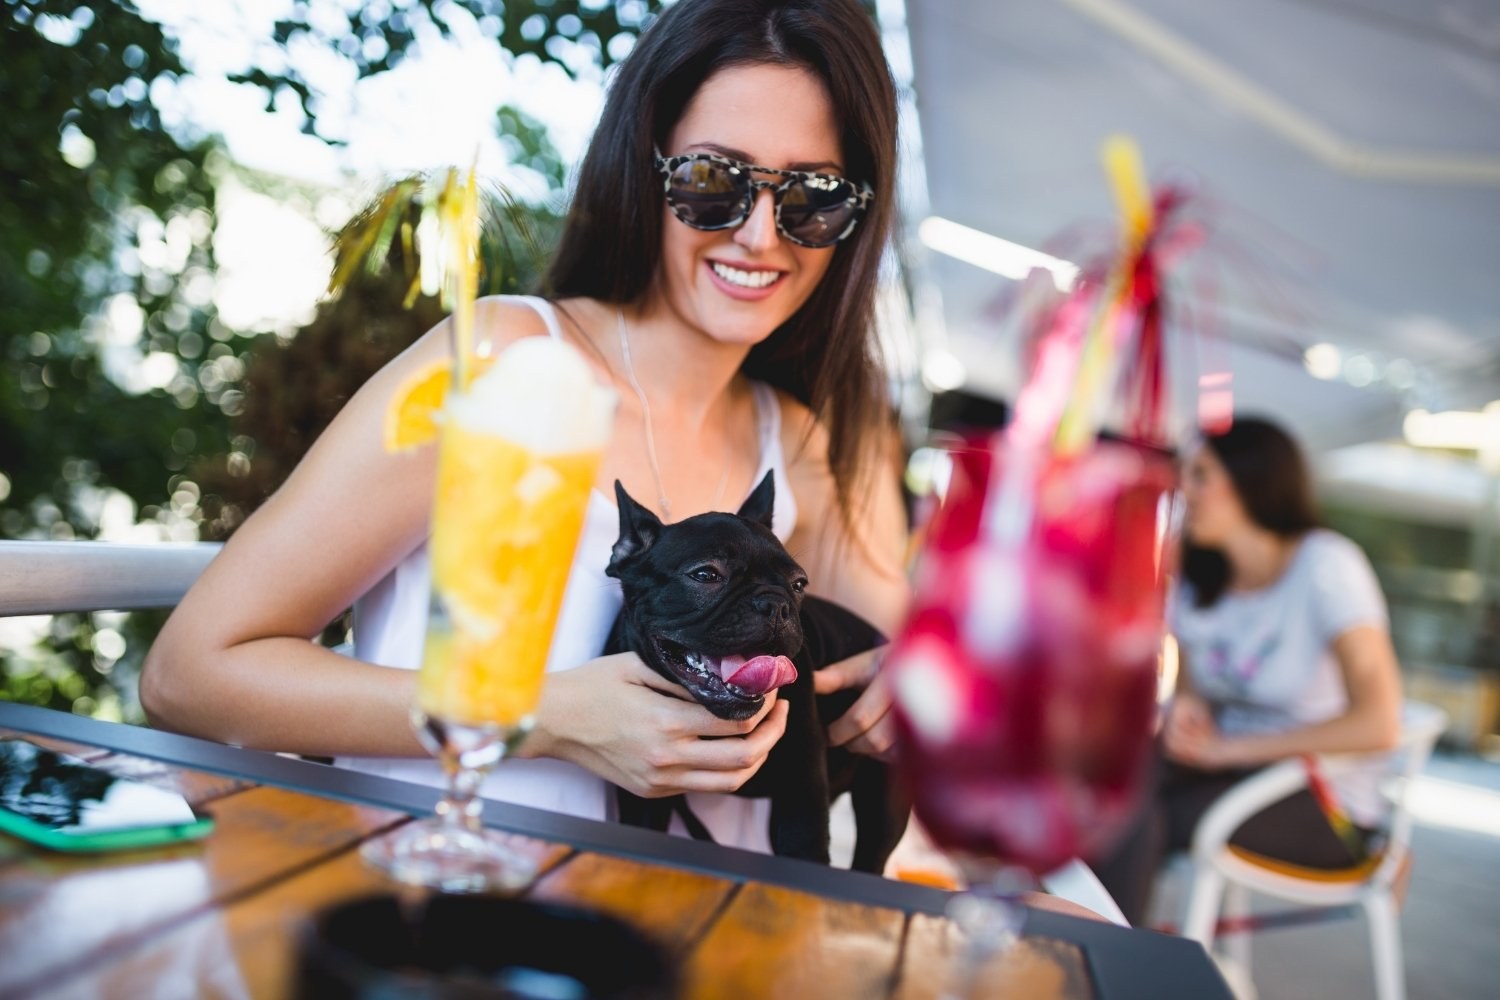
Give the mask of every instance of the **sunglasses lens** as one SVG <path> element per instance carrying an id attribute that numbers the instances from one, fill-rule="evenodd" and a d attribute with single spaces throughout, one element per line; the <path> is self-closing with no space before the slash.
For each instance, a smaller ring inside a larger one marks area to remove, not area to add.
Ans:
<path id="1" fill-rule="evenodd" d="M 811 246 L 830 246 L 849 231 L 859 214 L 856 188 L 848 181 L 833 178 L 815 177 L 798 181 L 786 189 L 781 200 L 780 219 L 783 230 L 791 237 Z"/>
<path id="2" fill-rule="evenodd" d="M 669 174 L 668 201 L 677 217 L 687 225 L 702 229 L 719 229 L 731 226 L 744 220 L 748 189 L 748 176 L 734 172 L 725 165 L 707 160 L 694 159 L 681 163 Z"/>

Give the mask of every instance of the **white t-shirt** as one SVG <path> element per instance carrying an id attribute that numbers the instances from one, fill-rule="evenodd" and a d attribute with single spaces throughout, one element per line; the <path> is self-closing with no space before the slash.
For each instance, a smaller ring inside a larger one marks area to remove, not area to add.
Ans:
<path id="1" fill-rule="evenodd" d="M 1185 658 L 1194 690 L 1211 704 L 1221 733 L 1237 735 L 1283 732 L 1336 717 L 1346 711 L 1348 700 L 1342 673 L 1331 645 L 1344 632 L 1362 625 L 1387 626 L 1386 603 L 1368 559 L 1354 542 L 1332 531 L 1317 529 L 1305 535 L 1280 579 L 1258 590 L 1226 592 L 1209 608 L 1195 608 L 1192 586 L 1184 581 L 1174 599 L 1170 622 Z M 1361 825 L 1376 826 L 1385 810 L 1377 786 L 1384 767 L 1374 761 L 1370 766 L 1335 780 L 1335 789 L 1346 811 Z"/>

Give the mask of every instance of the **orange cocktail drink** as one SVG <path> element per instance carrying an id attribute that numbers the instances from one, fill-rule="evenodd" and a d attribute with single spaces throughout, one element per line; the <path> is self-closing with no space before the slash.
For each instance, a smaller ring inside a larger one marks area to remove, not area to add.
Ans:
<path id="1" fill-rule="evenodd" d="M 597 386 L 585 362 L 564 344 L 542 338 L 529 338 L 514 345 L 462 395 L 449 400 L 443 419 L 430 551 L 434 605 L 418 684 L 418 706 L 425 714 L 458 726 L 523 728 L 539 697 L 551 642 L 590 495 L 608 437 L 613 394 Z"/>
<path id="2" fill-rule="evenodd" d="M 433 586 L 448 615 L 430 624 L 419 680 L 419 702 L 423 711 L 456 723 L 518 725 L 528 715 L 538 699 L 550 645 L 580 530 L 602 453 L 598 451 L 543 454 L 502 437 L 450 425 L 442 437 L 431 549 Z"/>

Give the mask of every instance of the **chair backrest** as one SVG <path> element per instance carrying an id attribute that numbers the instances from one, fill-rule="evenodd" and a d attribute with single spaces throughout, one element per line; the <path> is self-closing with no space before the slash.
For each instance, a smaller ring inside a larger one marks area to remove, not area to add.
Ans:
<path id="1" fill-rule="evenodd" d="M 1393 878 L 1407 851 L 1410 842 L 1413 820 L 1409 804 L 1409 795 L 1412 782 L 1425 766 L 1438 740 L 1449 722 L 1447 714 L 1435 705 L 1407 700 L 1402 707 L 1400 736 L 1397 748 L 1392 752 L 1393 766 L 1384 790 L 1392 806 L 1387 845 L 1384 857 L 1373 878 L 1377 881 L 1386 876 Z"/>
<path id="2" fill-rule="evenodd" d="M 221 549 L 215 543 L 173 543 L 133 544 L 87 541 L 0 541 L 0 617 L 100 610 L 127 610 L 172 607 Z"/>

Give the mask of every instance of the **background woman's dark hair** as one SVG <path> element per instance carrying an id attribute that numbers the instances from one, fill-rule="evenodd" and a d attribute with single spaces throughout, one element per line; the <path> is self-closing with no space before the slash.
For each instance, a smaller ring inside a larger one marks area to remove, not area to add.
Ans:
<path id="1" fill-rule="evenodd" d="M 1236 418 L 1229 430 L 1205 437 L 1205 445 L 1224 467 L 1248 515 L 1259 526 L 1287 538 L 1296 538 L 1320 524 L 1309 472 L 1304 457 L 1294 440 L 1276 424 L 1259 418 Z M 1193 588 L 1195 606 L 1202 608 L 1216 604 L 1228 584 L 1229 566 L 1221 550 L 1199 547 L 1187 542 L 1184 546 L 1183 575 Z"/>
<path id="2" fill-rule="evenodd" d="M 890 426 L 880 369 L 872 343 L 876 284 L 893 212 L 897 131 L 895 91 L 872 17 L 854 0 L 682 0 L 663 12 L 620 66 L 580 171 L 570 213 L 543 291 L 555 298 L 585 296 L 612 303 L 633 302 L 648 290 L 660 258 L 664 204 L 661 179 L 654 167 L 653 147 L 663 144 L 699 87 L 716 71 L 731 66 L 768 63 L 804 67 L 823 80 L 842 131 L 841 144 L 846 175 L 871 186 L 875 194 L 855 232 L 837 247 L 828 271 L 802 308 L 749 353 L 744 372 L 782 389 L 808 406 L 828 430 L 830 463 L 842 513 L 848 514 L 854 478 L 874 433 Z"/>

